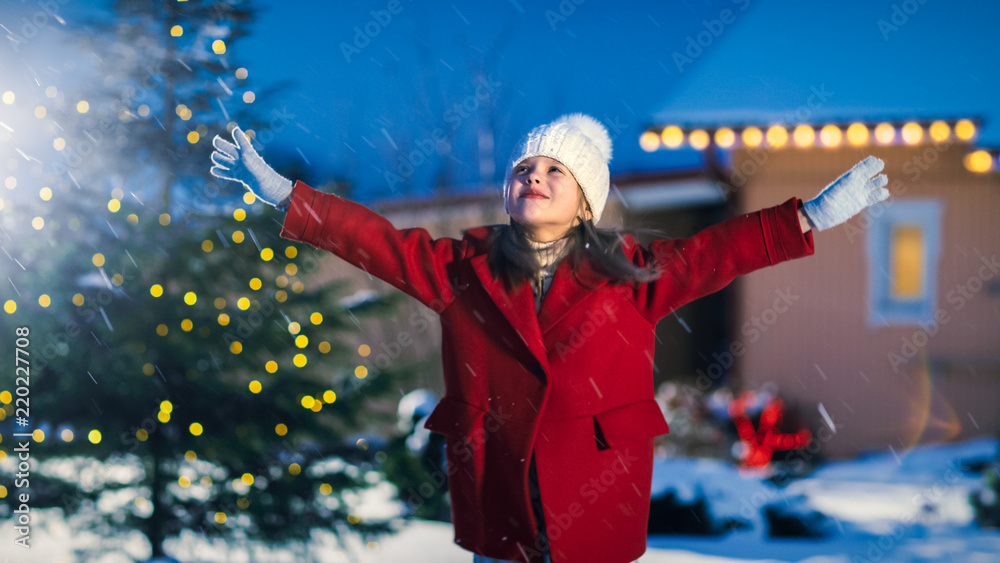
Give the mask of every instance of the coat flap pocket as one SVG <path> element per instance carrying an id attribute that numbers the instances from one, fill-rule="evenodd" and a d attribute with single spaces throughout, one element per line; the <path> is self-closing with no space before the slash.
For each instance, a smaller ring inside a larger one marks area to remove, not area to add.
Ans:
<path id="1" fill-rule="evenodd" d="M 669 432 L 669 427 L 658 404 L 654 399 L 647 399 L 619 407 L 594 415 L 595 427 L 599 444 L 605 448 L 611 448 L 620 446 L 636 440 L 658 436 Z"/>
<path id="2" fill-rule="evenodd" d="M 444 397 L 425 421 L 424 426 L 430 431 L 465 440 L 475 429 L 481 425 L 481 421 L 486 411 L 475 406 L 449 397 Z"/>

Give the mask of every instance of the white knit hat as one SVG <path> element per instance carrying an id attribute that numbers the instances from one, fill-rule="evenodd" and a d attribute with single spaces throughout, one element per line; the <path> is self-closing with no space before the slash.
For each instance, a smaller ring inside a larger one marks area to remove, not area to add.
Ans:
<path id="1" fill-rule="evenodd" d="M 612 143 L 606 128 L 597 120 L 585 114 L 576 113 L 563 116 L 548 124 L 535 127 L 517 144 L 512 154 L 504 182 L 503 193 L 506 211 L 509 215 L 508 202 L 510 173 L 521 161 L 536 156 L 545 156 L 559 161 L 569 169 L 580 186 L 593 214 L 593 224 L 599 221 L 609 193 L 609 163 L 612 152 Z"/>

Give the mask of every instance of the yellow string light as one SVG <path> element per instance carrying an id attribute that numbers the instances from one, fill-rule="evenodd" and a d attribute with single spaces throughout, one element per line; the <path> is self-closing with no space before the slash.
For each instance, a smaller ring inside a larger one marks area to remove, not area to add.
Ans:
<path id="1" fill-rule="evenodd" d="M 734 131 L 727 127 L 722 127 L 715 132 L 714 138 L 717 145 L 722 148 L 730 148 L 735 142 L 736 137 Z"/>
<path id="2" fill-rule="evenodd" d="M 950 135 L 950 128 L 946 122 L 938 120 L 932 123 L 929 128 L 929 134 L 932 140 L 936 142 L 942 142 L 948 139 Z"/>
<path id="3" fill-rule="evenodd" d="M 668 126 L 661 133 L 660 137 L 664 145 L 668 148 L 677 148 L 683 143 L 684 137 L 682 130 L 676 126 Z"/>
<path id="4" fill-rule="evenodd" d="M 831 124 L 823 127 L 820 131 L 820 142 L 826 147 L 836 147 L 840 145 L 842 138 L 842 133 L 839 127 Z"/>
<path id="5" fill-rule="evenodd" d="M 757 147 L 763 142 L 763 132 L 758 127 L 752 126 L 745 129 L 742 133 L 741 138 L 744 145 L 751 147 Z"/>
<path id="6" fill-rule="evenodd" d="M 689 134 L 689 143 L 691 147 L 701 151 L 708 146 L 710 138 L 707 132 L 701 129 L 696 129 Z"/>
<path id="7" fill-rule="evenodd" d="M 891 124 L 883 122 L 878 124 L 875 128 L 874 136 L 877 142 L 882 145 L 887 145 L 892 143 L 895 138 L 895 129 Z"/>
<path id="8" fill-rule="evenodd" d="M 793 132 L 793 139 L 796 145 L 800 147 L 806 147 L 810 146 L 814 143 L 815 135 L 814 129 L 811 126 L 804 124 L 796 126 Z"/>
<path id="9" fill-rule="evenodd" d="M 775 125 L 768 128 L 766 135 L 766 138 L 769 145 L 776 148 L 781 148 L 787 143 L 788 137 L 787 131 L 783 126 Z"/>
<path id="10" fill-rule="evenodd" d="M 652 152 L 659 148 L 660 136 L 651 131 L 646 131 L 640 135 L 639 143 L 641 148 L 646 152 Z"/>
<path id="11" fill-rule="evenodd" d="M 861 123 L 852 123 L 847 130 L 847 137 L 850 144 L 854 146 L 860 146 L 864 145 L 868 142 L 869 134 L 868 127 Z"/>
<path id="12" fill-rule="evenodd" d="M 923 131 L 919 124 L 913 122 L 909 122 L 904 125 L 901 130 L 901 135 L 904 142 L 909 145 L 914 145 L 919 143 L 923 136 Z"/>
<path id="13" fill-rule="evenodd" d="M 963 158 L 963 162 L 966 168 L 970 171 L 978 173 L 983 173 L 989 171 L 993 163 L 993 158 L 986 150 L 978 150 L 968 154 Z"/>
<path id="14" fill-rule="evenodd" d="M 975 126 L 970 119 L 962 119 L 955 123 L 954 130 L 956 136 L 961 140 L 970 140 L 975 134 Z"/>

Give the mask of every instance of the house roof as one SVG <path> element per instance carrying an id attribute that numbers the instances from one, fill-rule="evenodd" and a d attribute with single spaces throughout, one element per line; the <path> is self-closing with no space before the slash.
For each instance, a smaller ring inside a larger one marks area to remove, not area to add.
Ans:
<path id="1" fill-rule="evenodd" d="M 887 4 L 873 4 L 860 0 L 846 0 L 836 3 L 760 2 L 740 12 L 741 1 L 732 3 L 732 24 L 708 21 L 702 31 L 689 37 L 684 50 L 672 53 L 672 61 L 684 78 L 651 116 L 652 126 L 678 125 L 683 128 L 804 123 L 835 123 L 945 119 L 951 121 L 964 117 L 981 123 L 975 143 L 989 148 L 1000 147 L 1000 126 L 994 121 L 1000 109 L 1000 47 L 993 28 L 1000 15 L 1000 3 L 965 0 L 944 3 L 921 0 L 902 0 Z"/>

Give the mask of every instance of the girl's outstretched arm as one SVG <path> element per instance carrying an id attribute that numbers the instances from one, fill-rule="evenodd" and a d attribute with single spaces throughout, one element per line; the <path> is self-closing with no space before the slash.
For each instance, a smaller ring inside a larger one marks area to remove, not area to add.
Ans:
<path id="1" fill-rule="evenodd" d="M 814 254 L 813 233 L 803 228 L 799 199 L 792 197 L 780 205 L 741 215 L 711 226 L 688 238 L 653 241 L 647 248 L 634 248 L 633 261 L 642 267 L 654 261 L 663 273 L 655 281 L 634 285 L 634 303 L 641 314 L 653 324 L 689 302 L 720 290 L 741 275 L 789 260 Z"/>
<path id="2" fill-rule="evenodd" d="M 387 219 L 364 206 L 333 194 L 317 191 L 299 180 L 294 186 L 287 213 L 280 236 L 289 240 L 307 243 L 317 248 L 328 251 L 370 274 L 396 287 L 437 312 L 441 312 L 457 297 L 453 284 L 456 274 L 451 267 L 452 263 L 466 256 L 472 246 L 469 241 L 443 237 L 434 239 L 425 228 L 396 229 Z"/>
<path id="3" fill-rule="evenodd" d="M 281 234 L 283 238 L 308 244 L 333 253 L 368 273 L 398 288 L 439 313 L 455 299 L 448 271 L 450 263 L 463 256 L 469 245 L 466 241 L 447 238 L 433 239 L 424 228 L 397 229 L 382 216 L 355 202 L 316 190 L 301 182 L 294 183 L 276 173 L 257 153 L 244 133 L 238 127 L 233 130 L 233 144 L 216 135 L 213 146 L 211 174 L 218 178 L 240 182 L 259 199 L 287 213 Z"/>
<path id="4" fill-rule="evenodd" d="M 691 238 L 655 241 L 648 249 L 635 254 L 637 262 L 644 264 L 654 259 L 664 272 L 659 279 L 647 284 L 637 284 L 635 294 L 636 306 L 647 319 L 654 323 L 688 302 L 721 289 L 739 276 L 761 268 L 815 253 L 811 229 L 824 230 L 843 223 L 864 209 L 888 198 L 887 177 L 879 173 L 885 165 L 880 159 L 869 156 L 832 182 L 813 199 L 802 203 L 795 197 L 778 206 L 733 218 L 703 230 Z"/>

